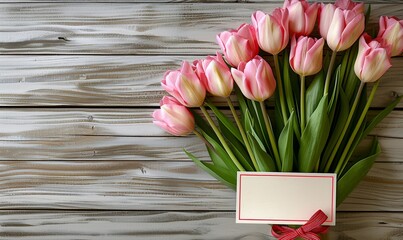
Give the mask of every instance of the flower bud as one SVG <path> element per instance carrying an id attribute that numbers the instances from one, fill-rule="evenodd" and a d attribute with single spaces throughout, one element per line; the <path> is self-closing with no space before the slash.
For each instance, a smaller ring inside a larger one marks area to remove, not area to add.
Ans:
<path id="1" fill-rule="evenodd" d="M 322 67 L 323 55 L 323 50 L 324 42 L 323 38 L 317 39 L 312 38 L 304 36 L 300 36 L 297 41 L 295 37 L 293 37 L 291 42 L 290 61 L 290 66 L 292 67 L 293 71 L 302 76 L 306 76 L 313 75 L 319 72 Z"/>
<path id="2" fill-rule="evenodd" d="M 195 61 L 194 64 L 196 68 L 196 72 L 200 79 L 203 83 L 207 91 L 214 96 L 224 97 L 228 97 L 231 93 L 233 89 L 233 79 L 230 70 L 221 56 L 218 52 L 216 56 L 207 56 L 206 59 Z"/>
<path id="3" fill-rule="evenodd" d="M 360 80 L 364 82 L 375 82 L 391 67 L 389 50 L 387 46 L 382 45 L 381 40 L 378 41 L 377 39 L 371 40 L 371 38 L 368 34 L 364 33 L 361 37 L 359 41 L 359 48 L 357 56 L 355 63 L 354 68 L 355 73 Z"/>
<path id="4" fill-rule="evenodd" d="M 289 39 L 289 30 L 288 13 L 287 9 L 276 8 L 271 14 L 266 14 L 260 11 L 255 12 L 252 16 L 252 23 L 256 30 L 256 32 L 258 43 L 261 49 L 271 54 L 275 55 L 279 53 L 287 46 Z"/>
<path id="5" fill-rule="evenodd" d="M 272 70 L 270 66 L 264 59 L 257 55 L 255 58 L 246 63 L 242 62 L 239 64 L 238 69 L 232 68 L 231 71 L 235 81 L 239 87 L 245 97 L 249 99 L 261 102 L 267 99 L 272 96 L 274 92 L 276 87 L 276 82 Z"/>
<path id="6" fill-rule="evenodd" d="M 381 16 L 379 22 L 379 29 L 378 38 L 382 38 L 385 44 L 389 45 L 391 50 L 391 57 L 400 55 L 403 51 L 403 20 L 399 20 L 399 19 L 395 17 L 391 17 Z"/>
<path id="7" fill-rule="evenodd" d="M 321 36 L 326 40 L 329 47 L 334 51 L 342 51 L 347 49 L 351 47 L 354 43 L 360 36 L 364 30 L 365 24 L 365 19 L 364 14 L 358 11 L 360 9 L 350 10 L 344 10 L 335 6 L 331 4 L 325 4 L 327 5 L 322 5 L 319 20 L 319 28 Z"/>
<path id="8" fill-rule="evenodd" d="M 160 109 L 153 111 L 153 119 L 154 119 L 153 123 L 157 125 L 173 135 L 178 136 L 184 136 L 189 134 L 193 131 L 195 127 L 195 123 L 194 118 L 190 111 L 186 107 L 182 105 L 174 98 L 169 96 L 164 96 L 160 103 Z"/>
<path id="9" fill-rule="evenodd" d="M 285 0 L 283 8 L 287 8 L 289 13 L 289 25 L 290 35 L 296 34 L 297 36 L 304 35 L 309 35 L 312 31 L 316 22 L 319 5 L 318 3 L 309 4 L 306 0 Z"/>
<path id="10" fill-rule="evenodd" d="M 180 70 L 168 71 L 164 74 L 164 78 L 161 83 L 164 89 L 170 94 L 174 97 L 183 105 L 189 107 L 199 107 L 203 104 L 206 94 L 206 90 L 204 86 L 194 71 L 192 67 L 188 62 L 184 61 Z"/>
<path id="11" fill-rule="evenodd" d="M 236 30 L 225 31 L 217 35 L 216 39 L 228 63 L 232 66 L 238 66 L 239 63 L 243 61 L 247 62 L 256 56 L 259 52 L 259 48 L 256 37 L 255 30 L 251 25 L 247 24 L 243 24 Z"/>

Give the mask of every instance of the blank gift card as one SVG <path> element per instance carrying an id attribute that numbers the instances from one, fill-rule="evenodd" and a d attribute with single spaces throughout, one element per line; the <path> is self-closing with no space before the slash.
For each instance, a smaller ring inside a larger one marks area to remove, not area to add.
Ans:
<path id="1" fill-rule="evenodd" d="M 301 225 L 305 224 L 314 213 L 320 209 L 329 217 L 322 225 L 335 225 L 336 203 L 336 174 L 318 173 L 296 173 L 274 172 L 238 172 L 237 179 L 237 196 L 236 219 L 237 223 L 279 224 L 284 224 Z"/>

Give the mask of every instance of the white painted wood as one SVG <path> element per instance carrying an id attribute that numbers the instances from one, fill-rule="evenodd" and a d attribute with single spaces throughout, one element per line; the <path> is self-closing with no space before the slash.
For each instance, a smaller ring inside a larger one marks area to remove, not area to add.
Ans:
<path id="1" fill-rule="evenodd" d="M 69 56 L 0 56 L 0 106 L 58 106 L 62 105 L 79 106 L 157 106 L 162 96 L 166 94 L 160 84 L 165 71 L 178 68 L 183 60 L 190 61 L 202 58 L 202 56 Z M 398 80 L 402 74 L 403 58 L 394 58 L 392 62 L 393 66 L 383 77 L 372 107 L 383 107 L 393 100 L 396 94 L 403 95 L 403 82 Z M 225 105 L 224 100 L 217 98 L 215 102 L 221 105 Z M 403 107 L 403 101 L 398 106 Z"/>
<path id="2" fill-rule="evenodd" d="M 115 3 L 109 0 L 58 1 L 26 0 L 0 0 L 0 210 L 0 239 L 10 240 L 17 239 L 41 240 L 56 239 L 210 239 L 268 239 L 266 226 L 234 225 L 234 193 L 195 166 L 181 151 L 183 146 L 204 160 L 208 159 L 203 146 L 195 137 L 181 138 L 171 137 L 150 123 L 152 109 L 143 107 L 156 107 L 163 93 L 159 83 L 165 70 L 177 68 L 181 61 L 204 57 L 218 50 L 214 37 L 217 33 L 250 21 L 250 14 L 257 9 L 269 11 L 282 5 L 282 1 L 252 0 L 260 3 L 237 3 L 233 0 L 217 0 L 215 4 L 208 0 L 151 0 L 126 0 Z M 400 240 L 403 235 L 402 224 L 403 172 L 402 102 L 398 108 L 371 133 L 379 135 L 383 151 L 370 173 L 339 209 L 337 226 L 330 233 L 329 240 L 366 239 L 370 240 L 385 239 Z M 403 58 L 394 58 L 392 69 L 383 79 L 373 107 L 383 107 L 397 94 L 403 94 L 401 81 Z M 379 15 L 395 15 L 403 19 L 401 0 L 371 0 L 373 7 L 370 29 L 375 29 Z M 92 108 L 117 105 L 122 108 Z M 62 108 L 70 105 L 77 108 Z"/>
<path id="3" fill-rule="evenodd" d="M 261 3 L 233 4 L 217 3 L 211 4 L 205 3 L 185 4 L 154 4 L 150 3 L 126 4 L 87 3 L 83 4 L 39 3 L 16 3 L 12 4 L 2 4 L 0 11 L 0 53 L 5 54 L 134 54 L 154 54 L 158 55 L 169 54 L 213 54 L 219 48 L 215 42 L 215 35 L 230 28 L 236 28 L 244 22 L 250 22 L 250 15 L 257 10 L 270 11 L 282 5 L 278 3 Z M 376 28 L 379 16 L 384 15 L 402 17 L 403 4 L 372 4 L 371 29 Z"/>
<path id="4" fill-rule="evenodd" d="M 0 161 L 0 209 L 57 209 L 142 210 L 181 211 L 186 210 L 209 211 L 213 210 L 230 211 L 235 210 L 235 192 L 227 188 L 205 172 L 199 169 L 191 162 L 158 161 L 17 161 Z M 403 211 L 403 187 L 401 183 L 403 179 L 403 163 L 376 163 L 366 178 L 340 207 L 339 211 Z"/>
<path id="5" fill-rule="evenodd" d="M 105 109 L 77 108 L 60 108 L 50 109 L 24 108 L 14 109 L 6 108 L 0 110 L 0 160 L 7 160 L 140 160 L 177 160 L 190 161 L 183 152 L 183 147 L 205 161 L 209 158 L 202 141 L 194 136 L 184 137 L 173 137 L 152 123 L 152 109 Z M 403 151 L 401 147 L 403 143 L 403 134 L 402 129 L 403 115 L 402 111 L 394 111 L 373 131 L 372 135 L 378 135 L 383 151 L 377 161 L 398 162 L 403 162 Z M 365 147 L 370 145 L 370 138 L 363 143 L 360 151 L 365 151 Z M 372 115 L 377 112 L 373 110 Z"/>
<path id="6" fill-rule="evenodd" d="M 231 240 L 235 239 L 252 240 L 275 239 L 270 237 L 268 233 L 269 227 L 265 225 L 235 224 L 235 216 L 233 212 L 163 212 L 155 211 L 151 212 L 143 211 L 21 211 L 0 211 L 0 224 L 2 228 L 0 239 L 15 240 L 20 239 L 45 240 L 56 239 L 65 240 L 72 239 L 95 240 L 141 240 L 145 239 L 162 240 L 170 239 L 183 240 L 193 239 L 208 240 Z M 370 240 L 388 239 L 393 240 L 398 240 L 403 233 L 400 226 L 403 222 L 402 215 L 398 213 L 349 213 L 339 212 L 337 216 L 338 225 L 331 228 L 328 234 L 328 240 L 359 240 L 363 239 Z"/>

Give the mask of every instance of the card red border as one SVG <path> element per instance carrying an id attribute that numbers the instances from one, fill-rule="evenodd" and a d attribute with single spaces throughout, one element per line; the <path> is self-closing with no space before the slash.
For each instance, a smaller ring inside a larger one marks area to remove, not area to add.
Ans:
<path id="1" fill-rule="evenodd" d="M 248 173 L 244 172 L 246 173 L 240 173 L 239 176 L 239 183 L 238 204 L 238 220 L 242 220 L 261 221 L 274 221 L 272 222 L 278 221 L 285 222 L 289 221 L 296 222 L 306 222 L 310 219 L 303 219 L 305 220 L 297 219 L 257 219 L 241 218 L 241 194 L 242 188 L 241 179 L 243 175 L 246 176 L 266 176 L 287 177 L 294 177 L 301 178 L 299 177 L 318 178 L 330 178 L 332 181 L 332 193 L 331 212 L 331 216 L 328 216 L 328 218 L 325 222 L 325 223 L 329 223 L 333 222 L 334 218 L 334 200 L 335 188 L 334 190 L 335 182 L 335 175 L 329 176 L 320 175 L 316 174 L 309 175 L 304 173 L 303 175 L 289 173 L 287 174 L 260 174 Z"/>

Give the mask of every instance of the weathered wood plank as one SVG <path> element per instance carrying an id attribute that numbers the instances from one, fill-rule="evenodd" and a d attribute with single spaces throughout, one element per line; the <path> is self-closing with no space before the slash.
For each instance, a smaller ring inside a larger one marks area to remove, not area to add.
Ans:
<path id="1" fill-rule="evenodd" d="M 0 160 L 130 160 L 171 160 L 190 161 L 181 149 L 185 148 L 204 160 L 208 160 L 209 158 L 202 142 L 194 136 L 184 137 L 173 137 L 152 123 L 151 114 L 153 109 L 116 109 L 66 108 L 48 109 L 26 108 L 13 109 L 5 108 L 0 110 Z M 403 143 L 403 111 L 394 111 L 371 133 L 378 135 L 383 151 L 377 161 L 384 162 L 403 162 L 403 151 L 401 147 Z M 370 138 L 363 142 L 362 147 L 369 146 Z M 375 110 L 371 114 L 376 114 Z"/>
<path id="2" fill-rule="evenodd" d="M 0 209 L 7 210 L 26 209 L 94 209 L 129 210 L 210 210 L 231 211 L 235 209 L 235 193 L 218 182 L 205 172 L 199 169 L 191 162 L 125 161 L 100 161 L 96 162 L 84 161 L 76 162 L 66 161 L 0 161 Z M 403 163 L 376 163 L 366 178 L 338 210 L 357 211 L 403 211 L 403 183 Z"/>
<path id="3" fill-rule="evenodd" d="M 129 109 L 97 108 L 0 108 L 0 140 L 23 140 L 69 136 L 84 136 L 151 137 L 167 137 L 171 135 L 152 123 L 152 114 L 155 109 L 143 108 Z M 390 113 L 370 134 L 386 138 L 403 138 L 403 111 L 395 110 Z M 377 110 L 369 110 L 369 121 L 380 112 Z M 224 114 L 231 118 L 231 113 L 227 110 L 223 110 Z M 270 110 L 269 114 L 273 113 Z"/>
<path id="4" fill-rule="evenodd" d="M 46 106 L 53 105 L 88 106 L 157 106 L 162 96 L 166 94 L 160 85 L 164 72 L 168 70 L 178 68 L 183 60 L 191 61 L 202 57 L 192 56 L 68 56 L 0 56 L 0 106 Z M 392 62 L 393 66 L 383 77 L 373 104 L 374 107 L 384 107 L 394 99 L 394 94 L 403 94 L 403 82 L 398 80 L 402 75 L 403 58 L 393 58 Z M 217 98 L 216 102 L 223 105 L 224 101 Z M 398 107 L 403 107 L 402 101 Z"/>
<path id="5" fill-rule="evenodd" d="M 215 42 L 215 35 L 224 30 L 231 28 L 237 28 L 242 22 L 250 22 L 250 16 L 254 11 L 259 10 L 269 11 L 282 5 L 277 3 L 269 3 L 227 4 L 223 3 L 211 4 L 207 3 L 183 4 L 107 4 L 85 3 L 81 4 L 35 3 L 16 4 L 2 4 L 0 11 L 0 41 L 1 45 L 0 53 L 5 54 L 199 54 L 214 53 L 218 48 Z M 395 15 L 403 19 L 403 4 L 373 4 L 371 22 L 375 24 L 380 15 Z"/>
<path id="6" fill-rule="evenodd" d="M 48 240 L 56 238 L 62 240 L 72 239 L 99 240 L 108 239 L 123 240 L 141 240 L 145 239 L 164 240 L 168 239 L 185 240 L 191 239 L 220 240 L 247 239 L 262 240 L 275 239 L 268 236 L 269 229 L 268 225 L 236 224 L 234 220 L 236 215 L 232 212 L 182 212 L 112 211 L 105 212 L 99 211 L 70 211 L 66 212 L 54 211 L 0 211 L 0 225 L 3 229 L 0 233 L 0 239 L 14 240 L 21 239 L 35 239 Z M 370 240 L 388 239 L 393 240 L 401 239 L 403 232 L 401 226 L 403 222 L 402 213 L 352 213 L 338 212 L 337 217 L 337 226 L 330 229 L 328 236 L 330 240 L 359 240 L 363 239 Z"/>

